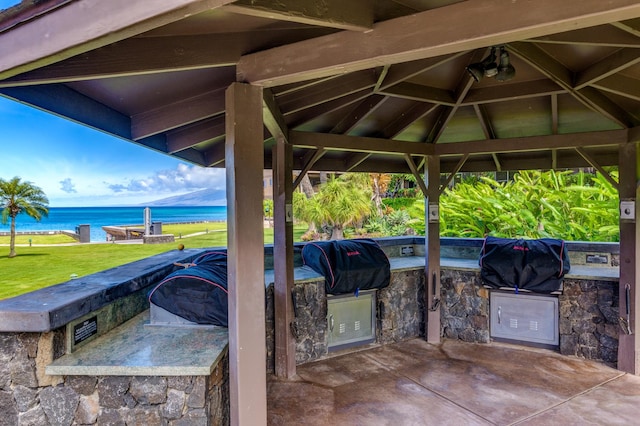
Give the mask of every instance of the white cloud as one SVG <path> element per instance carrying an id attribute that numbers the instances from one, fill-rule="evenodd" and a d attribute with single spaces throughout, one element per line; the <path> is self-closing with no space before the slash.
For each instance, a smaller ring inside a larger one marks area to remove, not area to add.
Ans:
<path id="1" fill-rule="evenodd" d="M 213 189 L 220 190 L 225 188 L 225 169 L 206 168 L 195 166 L 191 166 L 180 163 L 175 169 L 158 171 L 154 175 L 140 179 L 130 179 L 120 183 L 112 183 L 104 181 L 108 188 L 115 193 L 123 194 L 130 193 L 136 193 L 175 194 L 191 192 L 203 189 Z"/>
<path id="2" fill-rule="evenodd" d="M 59 181 L 61 190 L 67 193 L 77 193 L 77 191 L 75 188 L 75 184 L 73 183 L 71 178 L 66 178 L 66 179 Z"/>

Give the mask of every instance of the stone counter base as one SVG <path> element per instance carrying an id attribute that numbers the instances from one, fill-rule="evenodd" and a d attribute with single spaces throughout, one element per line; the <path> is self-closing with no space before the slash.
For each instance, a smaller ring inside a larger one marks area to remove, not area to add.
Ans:
<path id="1" fill-rule="evenodd" d="M 0 334 L 0 426 L 33 425 L 188 425 L 228 425 L 229 418 L 228 355 L 224 357 L 209 376 L 130 377 L 124 376 L 45 376 L 39 360 L 62 350 L 64 338 L 62 331 L 40 335 L 36 333 Z"/>
<path id="2" fill-rule="evenodd" d="M 620 330 L 618 322 L 619 299 L 618 294 L 618 282 L 612 281 L 573 279 L 564 279 L 563 293 L 558 296 L 559 308 L 559 350 L 561 354 L 599 361 L 615 368 L 617 364 L 618 338 Z M 442 285 L 441 324 L 443 337 L 462 340 L 468 342 L 486 343 L 490 341 L 489 306 L 489 290 L 482 287 L 479 272 L 466 271 L 444 270 L 441 275 Z"/>

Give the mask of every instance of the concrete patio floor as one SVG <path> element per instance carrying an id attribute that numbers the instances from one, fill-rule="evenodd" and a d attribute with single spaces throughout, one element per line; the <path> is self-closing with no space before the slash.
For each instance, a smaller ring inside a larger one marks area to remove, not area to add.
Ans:
<path id="1" fill-rule="evenodd" d="M 271 378 L 268 384 L 268 425 L 480 425 L 640 425 L 640 377 L 623 373 L 599 363 L 561 355 L 549 350 L 534 349 L 498 343 L 474 344 L 448 340 L 438 345 L 429 344 L 420 339 L 364 350 L 298 366 L 296 380 L 284 381 Z"/>

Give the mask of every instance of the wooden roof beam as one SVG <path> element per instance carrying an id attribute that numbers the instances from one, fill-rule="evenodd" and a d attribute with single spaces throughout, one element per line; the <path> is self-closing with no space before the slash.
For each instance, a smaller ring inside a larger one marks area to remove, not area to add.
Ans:
<path id="1" fill-rule="evenodd" d="M 384 95 L 372 94 L 357 105 L 348 113 L 344 116 L 342 120 L 333 127 L 330 133 L 339 134 L 347 134 L 363 120 L 381 106 L 386 98 Z"/>
<path id="2" fill-rule="evenodd" d="M 179 20 L 185 17 L 219 7 L 233 2 L 235 0 L 155 0 L 151 2 L 144 0 L 78 0 L 69 3 L 63 7 L 0 34 L 0 80 L 43 67 L 142 33 Z"/>
<path id="3" fill-rule="evenodd" d="M 567 91 L 554 82 L 547 79 L 536 80 L 523 83 L 504 83 L 499 85 L 483 88 L 471 89 L 468 94 L 461 104 L 461 106 L 466 106 L 480 104 L 486 104 L 496 102 L 502 102 L 512 100 L 545 96 L 567 93 Z"/>
<path id="4" fill-rule="evenodd" d="M 582 157 L 593 167 L 602 174 L 605 179 L 614 186 L 614 188 L 618 189 L 619 183 L 590 155 L 581 147 L 576 147 L 575 149 L 578 154 Z"/>
<path id="5" fill-rule="evenodd" d="M 619 29 L 627 32 L 637 37 L 640 37 L 640 23 L 638 20 L 634 20 L 630 19 L 631 20 L 622 20 L 609 23 L 613 26 Z"/>
<path id="6" fill-rule="evenodd" d="M 622 127 L 630 128 L 634 126 L 636 120 L 624 110 L 616 105 L 609 99 L 602 95 L 595 89 L 586 87 L 581 90 L 574 90 L 572 74 L 566 67 L 539 48 L 529 43 L 518 42 L 509 44 L 509 50 L 513 52 L 525 61 L 548 77 L 587 107 L 605 116 Z"/>
<path id="7" fill-rule="evenodd" d="M 282 96 L 277 96 L 276 100 L 283 114 L 287 115 L 295 112 L 358 92 L 364 89 L 369 89 L 375 86 L 377 79 L 377 74 L 375 70 L 365 70 L 358 72 L 349 74 L 329 80 L 321 84 L 315 85 L 306 89 Z"/>
<path id="8" fill-rule="evenodd" d="M 405 160 L 411 172 L 414 176 L 423 194 L 423 197 L 427 198 L 429 193 L 424 179 L 420 173 L 418 168 L 410 154 L 404 154 Z"/>
<path id="9" fill-rule="evenodd" d="M 637 49 L 628 48 L 620 50 L 596 63 L 589 68 L 581 72 L 576 76 L 574 88 L 578 90 L 619 72 L 625 69 L 640 63 L 640 55 Z"/>
<path id="10" fill-rule="evenodd" d="M 603 25 L 597 27 L 559 33 L 524 41 L 536 43 L 574 45 L 600 46 L 615 47 L 627 47 L 640 48 L 640 39 L 627 31 L 617 28 L 613 25 Z"/>
<path id="11" fill-rule="evenodd" d="M 203 162 L 205 167 L 210 167 L 219 166 L 225 161 L 226 151 L 226 143 L 222 142 L 223 143 L 216 143 L 214 146 L 203 152 L 203 156 L 204 160 Z"/>
<path id="12" fill-rule="evenodd" d="M 288 135 L 289 131 L 284 118 L 277 104 L 274 96 L 271 90 L 265 89 L 263 92 L 263 121 L 265 126 L 275 139 L 282 139 L 288 144 Z"/>
<path id="13" fill-rule="evenodd" d="M 483 105 L 475 104 L 474 103 L 473 107 L 477 117 L 480 123 L 480 125 L 487 140 L 496 138 L 495 132 L 493 128 L 492 124 L 485 107 Z M 501 171 L 502 167 L 500 159 L 497 153 L 491 153 L 492 158 L 495 165 L 496 171 Z"/>
<path id="14" fill-rule="evenodd" d="M 441 195 L 444 190 L 451 182 L 455 177 L 455 176 L 462 168 L 469 157 L 469 153 L 465 153 L 462 157 L 451 172 L 450 172 L 445 181 L 439 188 L 439 192 Z"/>
<path id="15" fill-rule="evenodd" d="M 206 162 L 201 151 L 191 148 L 184 150 L 180 151 L 173 154 L 175 157 L 180 158 L 191 163 L 199 165 L 205 167 Z"/>
<path id="16" fill-rule="evenodd" d="M 177 101 L 171 104 L 167 104 L 155 109 L 136 114 L 131 117 L 132 127 L 131 133 L 134 140 L 140 139 L 198 121 L 216 116 L 224 113 L 225 109 L 225 92 L 226 88 L 220 88 L 193 97 Z"/>
<path id="17" fill-rule="evenodd" d="M 377 90 L 384 90 L 399 83 L 430 70 L 467 53 L 468 52 L 457 52 L 457 53 L 403 63 L 391 65 L 382 80 Z"/>
<path id="18" fill-rule="evenodd" d="M 75 122 L 82 123 L 87 126 L 127 140 L 131 139 L 131 119 L 125 115 L 118 112 L 62 84 L 37 87 L 30 86 L 0 89 L 0 95 L 51 113 Z M 166 147 L 154 147 L 162 152 L 166 152 Z"/>
<path id="19" fill-rule="evenodd" d="M 207 35 L 196 36 L 131 38 L 97 49 L 76 56 L 11 78 L 0 82 L 0 87 L 45 84 L 156 73 L 227 66 L 233 66 L 240 58 L 237 37 L 223 37 Z"/>
<path id="20" fill-rule="evenodd" d="M 295 131 L 290 131 L 290 137 L 291 143 L 295 146 L 311 148 L 324 148 L 328 150 L 338 150 L 359 152 L 374 153 L 405 154 L 428 155 L 433 153 L 433 145 L 422 143 L 412 142 L 408 142 L 375 138 L 318 133 Z"/>
<path id="21" fill-rule="evenodd" d="M 346 30 L 363 31 L 369 30 L 373 24 L 373 3 L 369 0 L 323 0 L 321 8 L 316 0 L 238 0 L 223 9 L 234 13 L 284 21 L 295 22 L 311 25 L 328 27 Z"/>
<path id="22" fill-rule="evenodd" d="M 600 80 L 591 85 L 599 90 L 609 92 L 624 97 L 637 101 L 640 101 L 640 86 L 636 80 L 619 74 L 614 77 L 611 77 Z"/>
<path id="23" fill-rule="evenodd" d="M 555 0 L 540 0 L 535 3 L 536 13 L 531 13 L 532 4 L 528 2 L 502 2 L 482 0 L 469 0 L 450 5 L 374 24 L 373 30 L 365 32 L 342 32 L 246 55 L 241 58 L 237 67 L 237 80 L 267 86 L 274 86 L 336 74 L 444 55 L 567 31 L 599 25 L 640 16 L 640 4 L 635 0 L 611 0 L 606 3 L 598 0 L 565 0 L 560 8 Z"/>
<path id="24" fill-rule="evenodd" d="M 401 133 L 413 123 L 431 113 L 437 108 L 437 104 L 425 103 L 420 102 L 413 105 L 408 109 L 394 118 L 391 122 L 386 125 L 382 131 L 383 138 L 392 139 Z"/>
<path id="25" fill-rule="evenodd" d="M 473 85 L 475 81 L 467 72 L 463 73 L 460 81 L 455 89 L 454 98 L 455 99 L 454 104 L 450 107 L 443 108 L 440 116 L 428 136 L 428 142 L 437 143 L 446 129 L 449 122 L 454 116 Z M 471 57 L 470 63 L 474 63 L 481 60 L 481 56 L 485 53 L 477 50 Z"/>
<path id="26" fill-rule="evenodd" d="M 290 129 L 292 129 L 302 125 L 318 117 L 318 115 L 325 114 L 347 107 L 352 104 L 360 101 L 370 96 L 371 92 L 371 88 L 366 88 L 355 93 L 332 100 L 322 104 L 317 105 L 288 114 L 285 113 L 285 117 Z"/>
<path id="27" fill-rule="evenodd" d="M 167 152 L 173 154 L 193 147 L 204 142 L 213 140 L 225 135 L 225 114 L 219 116 L 201 121 L 188 126 L 167 132 Z"/>
<path id="28" fill-rule="evenodd" d="M 402 82 L 379 91 L 379 93 L 394 97 L 418 101 L 424 102 L 428 102 L 445 105 L 454 106 L 456 101 L 452 93 L 446 90 L 433 87 L 429 87 L 413 83 Z"/>
<path id="29" fill-rule="evenodd" d="M 462 155 L 466 153 L 475 154 L 484 154 L 518 152 L 573 148 L 578 147 L 601 146 L 624 144 L 628 143 L 628 131 L 624 129 L 607 131 L 557 135 L 524 137 L 505 139 L 451 143 L 433 145 L 435 155 Z"/>
<path id="30" fill-rule="evenodd" d="M 322 148 L 316 148 L 315 150 L 308 152 L 302 160 L 303 165 L 300 172 L 294 181 L 292 186 L 292 190 L 295 190 L 302 181 L 304 177 L 311 169 L 316 162 L 326 153 L 326 149 Z"/>
<path id="31" fill-rule="evenodd" d="M 372 155 L 372 153 L 360 152 L 350 155 L 345 161 L 345 171 L 350 172 L 360 165 Z"/>

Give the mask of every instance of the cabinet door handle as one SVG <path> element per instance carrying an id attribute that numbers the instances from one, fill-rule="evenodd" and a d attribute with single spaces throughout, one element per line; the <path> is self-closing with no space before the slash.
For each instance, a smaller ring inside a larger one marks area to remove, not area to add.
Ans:
<path id="1" fill-rule="evenodd" d="M 333 332 L 334 326 L 334 320 L 333 315 L 330 315 L 329 320 L 329 328 L 330 332 Z"/>
<path id="2" fill-rule="evenodd" d="M 501 322 L 501 306 L 499 306 L 497 311 L 498 319 L 498 324 L 502 323 Z"/>

